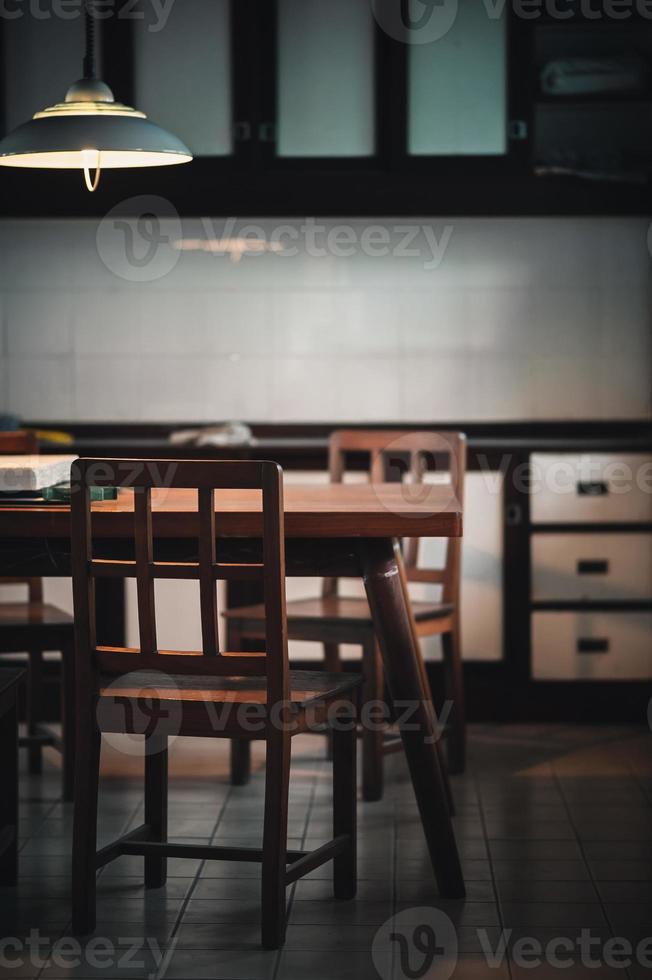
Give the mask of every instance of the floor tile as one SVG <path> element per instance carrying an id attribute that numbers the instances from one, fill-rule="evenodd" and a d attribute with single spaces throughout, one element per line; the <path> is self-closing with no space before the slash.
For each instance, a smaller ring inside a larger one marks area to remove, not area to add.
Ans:
<path id="1" fill-rule="evenodd" d="M 602 900 L 606 903 L 622 902 L 627 903 L 640 903 L 652 905 L 652 881 L 602 881 L 596 884 Z M 652 932 L 652 920 L 651 922 L 651 934 Z"/>
<path id="2" fill-rule="evenodd" d="M 302 879 L 296 884 L 295 898 L 302 901 L 319 900 L 333 900 L 333 887 L 331 882 L 327 880 L 318 880 Z M 391 882 L 374 880 L 358 880 L 356 899 L 363 902 L 390 901 L 393 896 L 393 890 Z"/>
<path id="3" fill-rule="evenodd" d="M 194 922 L 188 922 L 184 920 L 175 933 L 174 940 L 177 948 L 201 949 L 246 950 L 259 950 L 261 941 L 261 930 L 260 915 L 247 922 L 238 921 L 220 922 L 216 921 Z"/>
<path id="4" fill-rule="evenodd" d="M 601 841 L 585 841 L 582 848 L 587 860 L 615 860 L 619 859 L 634 860 L 652 860 L 652 841 L 627 840 L 609 841 L 599 840 Z"/>
<path id="5" fill-rule="evenodd" d="M 103 869 L 98 879 L 97 928 L 91 938 L 111 940 L 119 950 L 140 936 L 172 951 L 169 978 L 227 980 L 367 980 L 401 980 L 399 949 L 371 951 L 378 932 L 397 912 L 422 925 L 423 905 L 447 914 L 456 930 L 460 955 L 445 965 L 458 980 L 508 980 L 508 948 L 525 935 L 547 942 L 559 936 L 574 940 L 586 929 L 603 945 L 614 933 L 636 943 L 652 932 L 652 805 L 652 755 L 624 728 L 616 730 L 544 725 L 484 726 L 471 729 L 468 772 L 451 780 L 458 807 L 455 825 L 467 892 L 466 902 L 440 899 L 403 756 L 387 758 L 385 799 L 374 805 L 359 800 L 359 890 L 355 901 L 335 901 L 332 894 L 332 865 L 324 865 L 287 890 L 289 917 L 286 950 L 281 954 L 263 952 L 260 945 L 260 865 L 171 858 L 165 889 L 144 890 L 142 857 L 122 857 Z M 72 806 L 58 802 L 59 776 L 50 772 L 23 781 L 21 887 L 0 893 L 1 924 L 18 936 L 36 927 L 51 943 L 69 933 Z M 248 787 L 228 785 L 228 744 L 211 745 L 206 775 L 171 775 L 170 835 L 183 841 L 255 846 L 261 839 L 264 798 L 263 748 L 254 746 L 254 773 Z M 324 741 L 308 736 L 295 740 L 290 808 L 290 849 L 310 850 L 332 836 L 331 768 L 324 760 Z M 143 822 L 142 780 L 112 772 L 112 779 L 103 781 L 99 836 L 104 843 Z M 550 974 L 549 964 L 527 972 L 513 961 L 511 980 L 585 977 L 581 964 Z M 501 963 L 488 967 L 486 955 L 501 942 L 503 919 L 506 931 Z M 613 778 L 615 745 L 624 766 L 638 775 Z M 81 964 L 60 974 L 82 980 L 88 968 Z M 136 972 L 116 971 L 116 980 L 144 974 Z M 612 972 L 599 970 L 585 976 L 610 977 Z M 631 972 L 621 980 L 638 980 L 644 974 Z M 55 969 L 42 974 L 59 980 Z"/>
<path id="6" fill-rule="evenodd" d="M 198 900 L 191 898 L 185 907 L 183 918 L 183 923 L 247 923 L 260 921 L 260 895 L 254 899 L 242 900 Z"/>
<path id="7" fill-rule="evenodd" d="M 506 927 L 526 927 L 537 928 L 558 927 L 564 929 L 580 929 L 604 925 L 606 921 L 600 905 L 596 903 L 571 903 L 535 902 L 531 903 L 517 902 L 503 902 L 501 905 L 503 920 Z"/>
<path id="8" fill-rule="evenodd" d="M 648 861 L 644 860 L 615 859 L 613 860 L 589 860 L 589 866 L 593 876 L 597 881 L 608 882 L 606 881 L 652 882 L 652 859 Z"/>
<path id="9" fill-rule="evenodd" d="M 530 903 L 546 902 L 565 903 L 599 903 L 599 897 L 595 887 L 591 881 L 558 881 L 550 880 L 542 881 L 530 880 L 497 882 L 497 890 L 499 898 L 502 903 L 513 903 L 517 902 Z"/>
<path id="10" fill-rule="evenodd" d="M 166 980 L 235 980 L 272 980 L 278 953 L 263 951 L 179 949 L 173 952 L 165 972 Z"/>
<path id="11" fill-rule="evenodd" d="M 512 963 L 510 965 L 512 980 L 559 980 L 560 976 L 565 976 L 577 980 L 625 980 L 624 970 L 619 968 L 612 968 L 602 965 L 596 967 L 584 966 L 576 961 L 563 969 L 545 963 L 540 966 L 519 966 Z"/>
<path id="12" fill-rule="evenodd" d="M 589 881 L 590 877 L 588 869 L 582 861 L 532 860 L 498 860 L 491 862 L 495 878 L 498 882 L 537 881 L 545 881 L 549 880 L 561 882 L 576 881 Z"/>
<path id="13" fill-rule="evenodd" d="M 330 980 L 380 980 L 391 980 L 391 953 L 382 954 L 382 975 L 377 969 L 369 952 L 352 952 L 334 953 L 326 957 L 320 952 L 285 950 L 282 955 L 277 980 Z"/>
<path id="14" fill-rule="evenodd" d="M 373 925 L 378 926 L 385 922 L 392 914 L 392 902 L 366 902 L 357 900 L 353 902 L 317 901 L 300 901 L 294 900 L 290 912 L 290 923 L 295 924 L 318 924 L 322 923 L 328 925 Z"/>
<path id="15" fill-rule="evenodd" d="M 407 858 L 397 862 L 396 875 L 399 880 L 425 880 L 432 874 L 429 858 L 422 858 Z M 464 880 L 468 882 L 483 881 L 492 881 L 491 866 L 489 860 L 483 859 L 470 859 L 461 861 Z"/>
<path id="16" fill-rule="evenodd" d="M 233 878 L 229 879 L 217 878 L 206 878 L 202 877 L 197 882 L 192 892 L 192 900 L 212 900 L 216 899 L 227 900 L 234 900 L 259 901 L 261 892 L 260 880 L 251 878 Z"/>
<path id="17" fill-rule="evenodd" d="M 441 897 L 436 882 L 432 878 L 425 880 L 398 880 L 396 887 L 396 898 L 400 903 L 415 902 L 413 903 L 426 902 Z M 466 902 L 493 902 L 495 898 L 493 883 L 489 881 L 480 881 L 470 880 L 465 882 L 466 886 Z"/>
<path id="18" fill-rule="evenodd" d="M 580 860 L 583 855 L 577 842 L 568 840 L 519 840 L 489 839 L 489 847 L 492 859 L 528 860 Z"/>
<path id="19" fill-rule="evenodd" d="M 416 906 L 412 903 L 396 903 L 396 913 L 414 912 L 415 924 L 421 925 L 423 920 L 422 915 L 422 909 L 429 907 L 436 908 L 446 913 L 456 927 L 495 927 L 500 924 L 498 908 L 495 903 L 483 902 L 459 902 L 447 900 L 441 900 L 434 902 L 423 902 Z"/>
<path id="20" fill-rule="evenodd" d="M 370 951 L 379 927 L 373 925 L 318 924 L 308 925 L 291 925 L 288 927 L 285 950 L 321 950 L 325 952 L 354 951 Z"/>
<path id="21" fill-rule="evenodd" d="M 615 933 L 627 936 L 632 929 L 646 928 L 652 936 L 652 903 L 622 903 L 605 903 L 604 907 L 608 919 Z"/>

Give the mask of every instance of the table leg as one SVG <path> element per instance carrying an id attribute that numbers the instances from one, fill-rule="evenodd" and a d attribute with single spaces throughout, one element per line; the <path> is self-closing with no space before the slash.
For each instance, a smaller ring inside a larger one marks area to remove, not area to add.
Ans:
<path id="1" fill-rule="evenodd" d="M 400 570 L 391 539 L 366 539 L 361 550 L 365 588 L 384 660 L 387 682 L 391 696 L 403 719 L 400 730 L 434 872 L 442 897 L 456 899 L 465 898 L 465 888 L 447 798 L 446 787 L 439 759 L 435 713 L 423 684 L 423 677 L 414 643 L 410 615 L 403 589 Z M 410 716 L 405 715 L 404 706 L 410 706 Z"/>
<path id="2" fill-rule="evenodd" d="M 417 665 L 419 669 L 423 691 L 426 692 L 428 707 L 432 714 L 432 722 L 437 732 L 438 722 L 431 695 L 431 691 L 425 664 L 416 630 L 415 620 L 411 611 L 409 591 L 400 544 L 398 540 L 394 540 L 393 549 L 399 571 L 403 596 L 407 607 L 413 646 L 416 653 Z M 439 764 L 446 793 L 450 816 L 455 816 L 455 806 L 447 767 L 442 748 L 442 739 L 438 738 L 436 744 Z"/>

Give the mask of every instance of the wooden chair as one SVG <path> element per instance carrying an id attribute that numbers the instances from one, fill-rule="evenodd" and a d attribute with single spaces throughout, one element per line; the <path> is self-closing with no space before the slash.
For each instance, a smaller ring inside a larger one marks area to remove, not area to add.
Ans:
<path id="1" fill-rule="evenodd" d="M 463 434 L 453 432 L 345 431 L 332 433 L 329 450 L 329 471 L 332 482 L 343 482 L 348 456 L 353 453 L 364 454 L 368 459 L 368 474 L 371 482 L 386 482 L 408 476 L 413 483 L 421 484 L 429 461 L 439 470 L 450 474 L 451 492 L 462 503 L 463 499 L 466 453 L 466 441 Z M 452 704 L 447 729 L 448 771 L 461 773 L 465 766 L 465 721 L 459 614 L 461 538 L 448 539 L 444 568 L 434 569 L 419 568 L 419 538 L 403 542 L 404 564 L 408 582 L 438 585 L 442 591 L 440 602 L 412 601 L 417 638 L 441 635 L 444 659 L 445 697 Z M 384 700 L 383 667 L 366 598 L 340 597 L 336 579 L 326 579 L 319 598 L 292 601 L 288 603 L 288 634 L 290 640 L 318 640 L 323 643 L 326 670 L 337 670 L 339 666 L 339 646 L 343 642 L 362 646 L 363 705 Z M 400 739 L 386 737 L 377 719 L 374 724 L 364 724 L 365 711 L 363 707 L 363 793 L 365 800 L 381 799 L 383 791 L 383 754 L 402 748 Z M 225 613 L 229 624 L 231 649 L 239 649 L 243 640 L 261 637 L 263 606 L 256 605 L 231 609 Z M 243 742 L 232 745 L 232 781 L 237 784 L 247 781 L 249 770 L 249 745 Z"/>
<path id="2" fill-rule="evenodd" d="M 77 751 L 73 845 L 73 930 L 82 934 L 94 929 L 96 869 L 122 854 L 144 855 L 145 887 L 158 888 L 166 882 L 166 858 L 172 857 L 262 862 L 262 937 L 265 948 L 278 948 L 284 941 L 286 917 L 286 887 L 321 864 L 333 859 L 335 897 L 351 899 L 356 893 L 356 854 L 355 705 L 359 676 L 288 671 L 282 471 L 275 463 L 257 462 L 81 460 L 75 469 L 81 491 L 72 495 L 72 544 L 76 639 Z M 267 750 L 263 848 L 199 846 L 167 841 L 167 740 L 170 735 L 264 739 Z M 326 722 L 333 723 L 334 839 L 313 852 L 287 851 L 287 829 L 291 736 Z M 95 850 L 101 735 L 104 731 L 145 735 L 145 824 L 99 851 Z M 263 547 L 261 564 L 223 564 L 216 560 L 215 488 L 258 489 L 262 491 Z M 217 579 L 259 581 L 265 593 L 265 653 L 248 656 L 221 651 L 218 643 Z M 160 487 L 198 489 L 198 560 L 177 563 L 154 560 L 152 498 Z M 158 650 L 154 589 L 156 578 L 199 580 L 202 639 L 202 651 L 194 654 Z M 111 561 L 96 556 L 97 540 L 93 540 L 89 488 L 98 484 L 134 487 L 134 560 Z M 99 575 L 137 578 L 139 649 L 97 647 L 94 617 L 95 582 Z M 341 721 L 343 707 L 350 723 L 334 725 L 333 711 Z"/>
<path id="3" fill-rule="evenodd" d="M 72 673 L 74 646 L 73 619 L 68 613 L 44 601 L 42 579 L 6 577 L 0 577 L 0 585 L 24 585 L 27 590 L 27 601 L 11 602 L 0 602 L 0 655 L 26 653 L 28 665 L 27 688 L 27 733 L 19 739 L 19 745 L 28 749 L 29 773 L 37 774 L 42 771 L 42 750 L 44 746 L 53 746 L 62 753 L 62 770 L 63 796 L 65 800 L 72 800 L 74 773 L 74 722 Z M 58 651 L 61 655 L 61 737 L 43 723 L 43 655 L 44 651 Z M 39 450 L 37 440 L 31 432 L 0 433 L 0 455 L 15 454 L 36 454 Z"/>

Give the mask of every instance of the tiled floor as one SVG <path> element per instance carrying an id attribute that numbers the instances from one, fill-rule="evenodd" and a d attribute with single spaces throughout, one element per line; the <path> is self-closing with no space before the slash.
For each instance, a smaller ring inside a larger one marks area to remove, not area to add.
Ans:
<path id="1" fill-rule="evenodd" d="M 359 805 L 359 897 L 351 903 L 333 901 L 327 865 L 289 890 L 290 919 L 284 952 L 261 952 L 258 928 L 258 866 L 170 860 L 167 888 L 144 895 L 141 859 L 123 857 L 100 873 L 96 939 L 78 947 L 69 934 L 69 865 L 71 808 L 57 801 L 58 774 L 49 762 L 43 777 L 22 779 L 21 880 L 18 889 L 0 892 L 0 975 L 14 977 L 155 977 L 230 980 L 385 980 L 467 978 L 628 978 L 652 977 L 652 941 L 647 945 L 647 963 L 612 936 L 635 945 L 652 933 L 652 737 L 646 730 L 490 726 L 473 729 L 468 774 L 453 780 L 458 813 L 455 823 L 468 891 L 465 903 L 439 900 L 427 861 L 423 837 L 403 759 L 396 755 L 387 760 L 387 793 L 383 803 Z M 248 844 L 260 839 L 264 780 L 258 747 L 256 774 L 250 786 L 233 790 L 226 781 L 227 743 L 179 740 L 172 748 L 171 837 Z M 290 822 L 292 844 L 312 846 L 330 835 L 330 767 L 324 760 L 324 740 L 303 736 L 294 742 Z M 100 843 L 142 821 L 141 760 L 111 744 L 104 753 Z M 555 940 L 533 970 L 537 942 L 545 946 Z M 625 970 L 622 959 L 639 959 Z"/>

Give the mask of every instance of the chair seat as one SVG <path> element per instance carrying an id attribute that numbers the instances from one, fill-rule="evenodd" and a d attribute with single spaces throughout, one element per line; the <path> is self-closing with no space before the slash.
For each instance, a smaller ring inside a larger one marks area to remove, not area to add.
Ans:
<path id="1" fill-rule="evenodd" d="M 252 704 L 265 704 L 267 700 L 265 678 L 245 677 L 169 675 L 148 671 L 138 671 L 115 678 L 108 676 L 101 677 L 100 695 L 113 698 L 142 699 L 177 701 Z M 290 699 L 293 705 L 301 709 L 317 703 L 331 701 L 350 692 L 360 685 L 362 679 L 358 674 L 299 671 L 290 671 Z"/>
<path id="2" fill-rule="evenodd" d="M 4 629 L 27 628 L 73 626 L 73 617 L 57 607 L 46 603 L 36 602 L 13 602 L 11 603 L 0 603 L 0 631 Z"/>
<path id="3" fill-rule="evenodd" d="M 326 620 L 335 620 L 340 624 L 355 627 L 369 627 L 373 622 L 366 598 L 353 598 L 337 596 L 322 597 L 303 599 L 287 602 L 288 626 L 307 624 L 317 624 Z M 450 604 L 413 601 L 411 605 L 417 623 L 449 616 L 454 610 L 454 606 Z M 225 617 L 232 619 L 254 621 L 265 620 L 265 605 L 259 604 L 246 607 L 240 607 L 224 612 Z"/>

